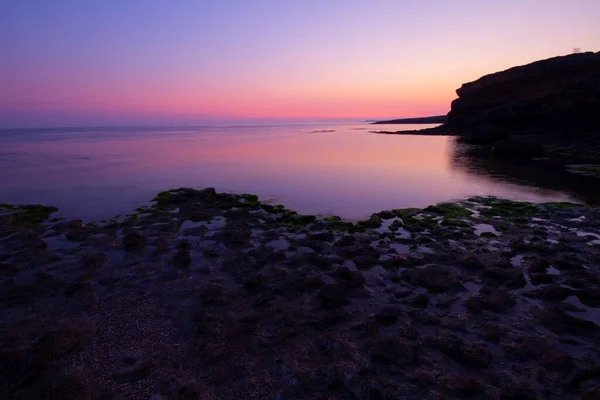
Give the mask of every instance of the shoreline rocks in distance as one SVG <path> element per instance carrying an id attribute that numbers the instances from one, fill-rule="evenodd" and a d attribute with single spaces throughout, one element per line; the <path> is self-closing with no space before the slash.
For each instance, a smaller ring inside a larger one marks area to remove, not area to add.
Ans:
<path id="1" fill-rule="evenodd" d="M 406 118 L 389 120 L 385 120 L 372 122 L 372 124 L 442 124 L 447 122 L 447 115 L 441 115 L 439 116 L 420 117 L 410 118 Z"/>

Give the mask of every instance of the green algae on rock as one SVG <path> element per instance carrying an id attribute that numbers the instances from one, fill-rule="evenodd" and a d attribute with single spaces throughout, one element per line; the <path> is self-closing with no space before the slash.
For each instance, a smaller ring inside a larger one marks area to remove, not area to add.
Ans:
<path id="1" fill-rule="evenodd" d="M 50 206 L 36 205 L 24 205 L 20 206 L 10 206 L 10 208 L 4 208 L 12 211 L 11 216 L 11 222 L 14 229 L 32 227 L 38 225 L 49 219 L 50 215 L 58 211 L 58 208 Z"/>

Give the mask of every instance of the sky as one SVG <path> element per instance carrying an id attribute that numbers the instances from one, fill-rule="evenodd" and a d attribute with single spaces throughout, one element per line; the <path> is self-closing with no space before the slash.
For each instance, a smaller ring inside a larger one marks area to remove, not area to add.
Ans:
<path id="1" fill-rule="evenodd" d="M 600 51 L 600 1 L 596 0 L 244 0 L 112 0 L 92 1 L 70 0 L 0 0 L 0 128 L 21 127 L 144 124 L 196 124 L 208 121 L 284 119 L 377 119 L 446 114 L 459 86 L 489 73 L 544 58 L 572 53 L 575 47 L 585 51 Z"/>

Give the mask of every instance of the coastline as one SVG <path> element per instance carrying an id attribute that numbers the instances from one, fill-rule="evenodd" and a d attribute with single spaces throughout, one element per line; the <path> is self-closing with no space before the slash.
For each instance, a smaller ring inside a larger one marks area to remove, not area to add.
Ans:
<path id="1" fill-rule="evenodd" d="M 217 193 L 213 190 L 178 189 L 159 193 L 151 207 L 142 207 L 122 218 L 88 224 L 52 218 L 55 208 L 39 206 L 0 206 L 1 286 L 0 363 L 4 378 L 0 392 L 10 398 L 33 398 L 50 390 L 66 398 L 74 387 L 86 396 L 118 394 L 132 399 L 167 398 L 302 398 L 323 396 L 333 391 L 363 398 L 377 392 L 382 396 L 421 398 L 437 390 L 460 397 L 471 392 L 492 398 L 516 391 L 531 393 L 540 385 L 562 393 L 563 398 L 579 398 L 600 362 L 600 280 L 600 208 L 566 203 L 532 204 L 487 197 L 479 197 L 417 209 L 386 210 L 372 215 L 368 220 L 352 223 L 336 217 L 302 216 L 282 206 L 263 203 L 254 195 Z M 523 370 L 540 369 L 541 381 L 528 380 Z"/>
<path id="2" fill-rule="evenodd" d="M 370 131 L 371 133 L 391 135 L 420 135 L 443 136 L 459 136 L 456 132 L 447 126 L 443 124 L 436 127 L 423 129 L 411 130 L 387 131 Z"/>
<path id="3" fill-rule="evenodd" d="M 389 120 L 384 120 L 372 122 L 372 124 L 437 124 L 435 123 L 443 124 L 447 122 L 447 115 L 440 115 L 438 116 L 419 117 L 413 118 L 405 118 Z"/>

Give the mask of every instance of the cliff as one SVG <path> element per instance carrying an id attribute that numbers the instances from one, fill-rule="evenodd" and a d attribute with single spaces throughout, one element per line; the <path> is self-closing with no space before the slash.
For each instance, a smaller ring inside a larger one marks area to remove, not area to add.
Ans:
<path id="1" fill-rule="evenodd" d="M 484 76 L 475 81 L 464 84 L 457 90 L 458 98 L 452 102 L 451 109 L 448 115 L 448 127 L 460 132 L 469 134 L 494 131 L 501 133 L 520 134 L 533 134 L 564 138 L 600 137 L 600 53 L 587 52 L 551 58 Z"/>

